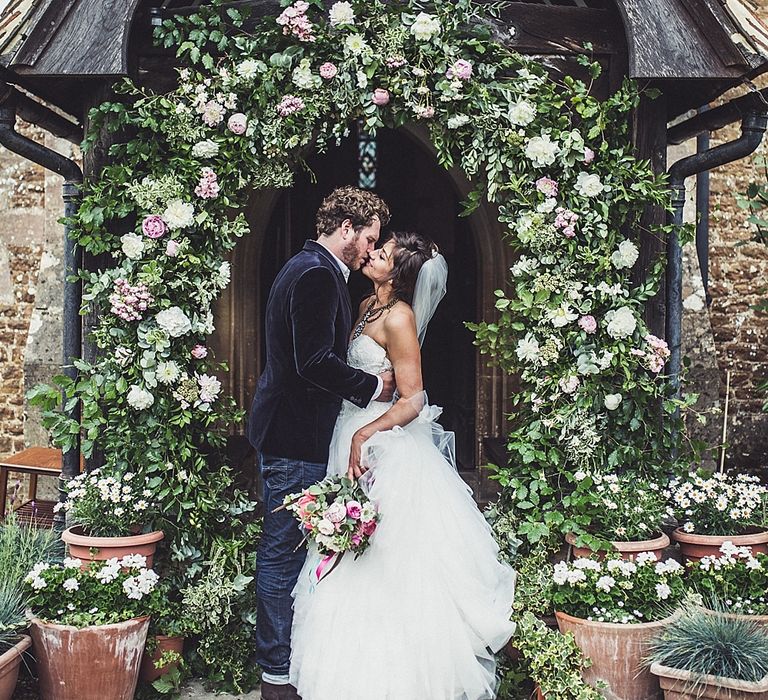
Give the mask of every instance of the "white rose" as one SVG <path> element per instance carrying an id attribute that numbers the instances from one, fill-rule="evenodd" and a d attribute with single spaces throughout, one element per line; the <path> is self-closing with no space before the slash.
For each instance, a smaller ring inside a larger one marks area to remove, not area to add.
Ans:
<path id="1" fill-rule="evenodd" d="M 136 410 L 143 410 L 152 406 L 154 402 L 154 396 L 148 391 L 137 385 L 132 385 L 129 390 L 127 396 L 127 401 L 130 406 Z"/>
<path id="2" fill-rule="evenodd" d="M 529 333 L 524 338 L 519 340 L 516 349 L 516 353 L 519 360 L 529 362 L 534 362 L 538 359 L 540 350 L 538 341 L 533 335 Z"/>
<path id="3" fill-rule="evenodd" d="M 599 195 L 606 187 L 602 184 L 598 175 L 584 172 L 580 172 L 575 183 L 575 188 L 580 195 L 586 197 L 593 197 Z"/>
<path id="4" fill-rule="evenodd" d="M 525 153 L 526 157 L 531 160 L 534 167 L 542 167 L 553 164 L 555 162 L 559 149 L 557 142 L 553 142 L 547 134 L 543 134 L 545 135 L 532 137 L 528 142 L 526 146 Z"/>
<path id="5" fill-rule="evenodd" d="M 611 261 L 614 266 L 619 269 L 624 268 L 631 268 L 635 263 L 639 256 L 639 250 L 631 240 L 624 240 L 619 246 L 617 250 L 612 253 L 611 257 Z"/>
<path id="6" fill-rule="evenodd" d="M 555 208 L 557 204 L 557 200 L 552 197 L 545 199 L 543 203 L 538 204 L 536 210 L 540 213 L 548 213 L 552 212 Z"/>
<path id="7" fill-rule="evenodd" d="M 607 331 L 610 336 L 617 339 L 625 338 L 631 336 L 634 332 L 637 325 L 637 321 L 633 312 L 629 307 L 623 306 L 616 310 L 611 310 L 604 315 L 607 322 Z"/>
<path id="8" fill-rule="evenodd" d="M 191 150 L 192 155 L 197 158 L 206 158 L 215 157 L 219 152 L 219 145 L 215 141 L 208 139 L 201 141 L 194 144 Z"/>
<path id="9" fill-rule="evenodd" d="M 615 410 L 620 404 L 622 400 L 622 396 L 619 392 L 614 394 L 609 394 L 605 396 L 604 401 L 605 408 L 609 410 Z"/>
<path id="10" fill-rule="evenodd" d="M 144 250 L 144 240 L 142 236 L 134 233 L 129 233 L 121 236 L 122 252 L 130 259 L 136 259 L 140 258 Z"/>
<path id="11" fill-rule="evenodd" d="M 525 100 L 519 100 L 510 106 L 508 114 L 510 121 L 517 126 L 526 126 L 534 120 L 537 112 L 535 105 Z"/>
<path id="12" fill-rule="evenodd" d="M 456 129 L 469 123 L 470 121 L 470 117 L 466 115 L 461 114 L 450 117 L 447 122 L 448 129 Z"/>
<path id="13" fill-rule="evenodd" d="M 325 519 L 321 519 L 317 526 L 318 531 L 322 534 L 328 536 L 332 535 L 335 531 L 334 524 L 330 521 Z"/>
<path id="14" fill-rule="evenodd" d="M 165 330 L 171 337 L 179 337 L 189 333 L 192 329 L 190 320 L 182 310 L 175 305 L 156 314 L 155 319 L 161 329 Z"/>
<path id="15" fill-rule="evenodd" d="M 183 228 L 190 226 L 194 223 L 194 208 L 192 204 L 184 202 L 178 199 L 169 202 L 162 216 L 169 229 L 173 230 Z"/>
<path id="16" fill-rule="evenodd" d="M 428 41 L 440 32 L 441 28 L 439 21 L 436 17 L 422 11 L 416 18 L 414 22 L 411 26 L 411 34 L 419 41 Z"/>
<path id="17" fill-rule="evenodd" d="M 354 25 L 355 15 L 351 3 L 345 1 L 343 2 L 337 2 L 332 5 L 329 12 L 329 21 L 332 26 L 347 25 Z"/>

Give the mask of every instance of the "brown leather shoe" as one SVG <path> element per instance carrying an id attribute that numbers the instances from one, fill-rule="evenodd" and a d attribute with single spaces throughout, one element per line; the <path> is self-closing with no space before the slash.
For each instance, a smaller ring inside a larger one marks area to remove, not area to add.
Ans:
<path id="1" fill-rule="evenodd" d="M 284 685 L 283 688 L 283 693 L 282 700 L 302 700 L 298 693 L 296 689 L 293 685 Z"/>

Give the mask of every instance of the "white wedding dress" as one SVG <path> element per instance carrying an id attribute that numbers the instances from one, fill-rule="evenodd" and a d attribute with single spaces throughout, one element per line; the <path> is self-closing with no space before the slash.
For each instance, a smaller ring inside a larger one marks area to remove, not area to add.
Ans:
<path id="1" fill-rule="evenodd" d="M 512 636 L 515 624 L 510 621 L 516 573 L 497 559 L 498 547 L 468 488 L 439 447 L 450 450 L 452 433 L 445 433 L 435 421 L 441 410 L 427 405 L 410 425 L 376 434 L 363 446 L 373 466 L 363 480 L 382 517 L 367 551 L 357 559 L 349 552 L 318 584 L 317 569 L 322 557 L 312 547 L 294 590 L 294 612 L 290 680 L 304 700 L 489 700 L 495 697 L 496 681 L 494 655 Z M 374 402 L 364 410 L 344 401 L 330 446 L 329 474 L 346 474 L 351 440 L 355 431 L 384 413 L 392 404 Z M 384 349 L 364 333 L 350 343 L 347 363 L 375 375 L 392 368 Z"/>

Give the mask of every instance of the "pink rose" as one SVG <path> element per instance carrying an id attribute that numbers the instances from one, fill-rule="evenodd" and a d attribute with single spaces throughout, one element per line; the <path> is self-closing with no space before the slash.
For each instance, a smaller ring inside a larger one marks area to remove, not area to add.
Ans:
<path id="1" fill-rule="evenodd" d="M 337 75 L 338 71 L 337 67 L 332 62 L 326 62 L 320 66 L 319 71 L 320 76 L 324 79 L 328 80 L 332 79 Z"/>
<path id="2" fill-rule="evenodd" d="M 579 319 L 578 324 L 586 333 L 591 334 L 595 333 L 597 328 L 597 323 L 595 318 L 591 315 L 584 315 Z"/>
<path id="3" fill-rule="evenodd" d="M 193 347 L 191 351 L 191 355 L 196 359 L 204 359 L 208 353 L 207 349 L 204 345 L 198 344 Z"/>
<path id="4" fill-rule="evenodd" d="M 353 534 L 351 538 L 351 542 L 353 546 L 357 547 L 361 544 L 363 537 L 359 534 Z"/>
<path id="5" fill-rule="evenodd" d="M 156 239 L 162 237 L 167 231 L 167 227 L 162 218 L 158 215 L 150 215 L 145 217 L 142 223 L 142 229 L 144 234 L 151 239 Z"/>
<path id="6" fill-rule="evenodd" d="M 386 89 L 380 88 L 376 88 L 373 93 L 372 101 L 375 105 L 379 106 L 383 106 L 388 104 L 390 100 L 390 93 Z"/>
<path id="7" fill-rule="evenodd" d="M 247 118 L 245 114 L 241 113 L 235 113 L 228 119 L 227 126 L 230 131 L 237 135 L 242 135 L 246 131 L 247 123 Z"/>
<path id="8" fill-rule="evenodd" d="M 541 177 L 535 182 L 536 188 L 546 196 L 549 197 L 555 197 L 558 193 L 558 183 L 555 181 L 547 177 Z"/>
<path id="9" fill-rule="evenodd" d="M 587 164 L 591 163 L 594 159 L 595 155 L 594 151 L 588 147 L 584 147 L 584 156 L 583 163 Z"/>
<path id="10" fill-rule="evenodd" d="M 446 77 L 453 79 L 455 78 L 464 81 L 469 80 L 472 75 L 473 69 L 472 63 L 464 59 L 458 59 L 446 72 Z"/>
<path id="11" fill-rule="evenodd" d="M 363 534 L 367 536 L 371 536 L 375 532 L 377 525 L 375 520 L 370 520 L 372 521 L 367 522 L 362 525 Z"/>
<path id="12" fill-rule="evenodd" d="M 335 524 L 344 520 L 346 516 L 346 509 L 342 503 L 334 502 L 328 508 L 322 516 Z"/>
<path id="13" fill-rule="evenodd" d="M 353 519 L 357 520 L 361 517 L 362 507 L 360 503 L 356 501 L 349 501 L 346 506 L 346 511 L 348 516 Z"/>
<path id="14" fill-rule="evenodd" d="M 175 239 L 171 239 L 167 241 L 166 247 L 165 254 L 170 257 L 177 257 L 179 249 L 179 244 Z"/>

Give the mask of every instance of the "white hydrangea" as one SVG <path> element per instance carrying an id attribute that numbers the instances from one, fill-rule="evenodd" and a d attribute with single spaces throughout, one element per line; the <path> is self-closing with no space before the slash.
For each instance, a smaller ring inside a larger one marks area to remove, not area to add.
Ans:
<path id="1" fill-rule="evenodd" d="M 630 268 L 635 264 L 639 256 L 639 251 L 636 245 L 631 240 L 624 240 L 619 246 L 617 250 L 612 253 L 611 258 L 611 262 L 617 269 Z"/>
<path id="2" fill-rule="evenodd" d="M 575 183 L 574 187 L 581 196 L 588 197 L 594 197 L 598 195 L 606 189 L 602 183 L 598 175 L 584 172 L 580 172 Z"/>
<path id="3" fill-rule="evenodd" d="M 355 20 L 355 16 L 353 8 L 350 2 L 343 1 L 337 2 L 332 5 L 329 12 L 329 21 L 332 26 L 349 25 L 353 25 Z"/>
<path id="4" fill-rule="evenodd" d="M 138 259 L 142 256 L 145 246 L 143 237 L 134 233 L 127 233 L 121 237 L 121 248 L 124 255 L 130 259 Z"/>
<path id="5" fill-rule="evenodd" d="M 301 60 L 300 64 L 292 71 L 292 82 L 299 88 L 305 90 L 311 90 L 319 87 L 322 82 L 320 76 L 313 73 L 310 59 L 305 58 Z"/>
<path id="6" fill-rule="evenodd" d="M 217 156 L 219 152 L 220 148 L 218 143 L 210 139 L 205 139 L 207 140 L 200 141 L 194 144 L 191 150 L 192 156 L 198 158 L 208 158 Z"/>
<path id="7" fill-rule="evenodd" d="M 194 206 L 190 203 L 184 202 L 179 199 L 175 199 L 169 202 L 162 216 L 169 229 L 174 230 L 189 227 L 194 223 Z"/>
<path id="8" fill-rule="evenodd" d="M 550 165 L 555 162 L 559 150 L 559 146 L 557 142 L 551 140 L 548 134 L 533 137 L 529 139 L 525 149 L 525 155 L 532 163 L 534 167 L 542 167 Z"/>
<path id="9" fill-rule="evenodd" d="M 187 316 L 182 309 L 177 306 L 173 306 L 157 313 L 155 319 L 160 328 L 168 333 L 172 337 L 179 337 L 189 333 L 192 329 L 191 321 Z"/>
<path id="10" fill-rule="evenodd" d="M 510 106 L 508 116 L 513 125 L 520 126 L 527 126 L 535 119 L 537 112 L 535 105 L 527 100 L 519 100 Z"/>
<path id="11" fill-rule="evenodd" d="M 134 410 L 143 410 L 152 406 L 154 402 L 154 398 L 153 394 L 137 385 L 132 385 L 129 390 L 127 396 L 127 402 Z"/>
<path id="12" fill-rule="evenodd" d="M 439 34 L 441 30 L 441 26 L 438 18 L 430 14 L 421 11 L 416 17 L 414 22 L 411 26 L 411 34 L 419 41 L 429 41 L 435 36 Z"/>
<path id="13" fill-rule="evenodd" d="M 617 339 L 627 338 L 633 334 L 637 326 L 637 321 L 632 309 L 626 306 L 623 306 L 618 309 L 609 311 L 604 315 L 607 322 L 607 326 L 606 330 L 611 337 Z"/>

